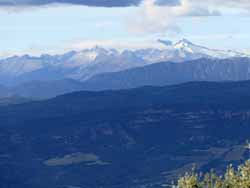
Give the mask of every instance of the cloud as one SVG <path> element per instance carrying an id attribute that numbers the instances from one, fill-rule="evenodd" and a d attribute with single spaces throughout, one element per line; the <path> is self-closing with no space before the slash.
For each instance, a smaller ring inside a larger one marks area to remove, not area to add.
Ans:
<path id="1" fill-rule="evenodd" d="M 165 5 L 170 6 L 176 6 L 181 4 L 181 0 L 156 0 L 155 3 L 155 5 L 162 6 L 167 6 Z"/>
<path id="2" fill-rule="evenodd" d="M 119 50 L 132 49 L 152 48 L 159 48 L 164 47 L 156 40 L 155 39 L 151 40 L 148 40 L 136 38 L 134 39 L 120 39 L 114 40 L 115 39 L 106 40 L 96 40 L 78 39 L 66 42 L 65 45 L 65 51 L 74 50 L 79 50 L 96 47 L 97 46 L 99 46 L 107 48 L 114 48 Z"/>
<path id="3" fill-rule="evenodd" d="M 173 44 L 173 42 L 169 40 L 164 40 L 158 39 L 158 42 L 166 46 L 169 46 Z"/>
<path id="4" fill-rule="evenodd" d="M 132 15 L 128 22 L 127 26 L 129 31 L 134 32 L 140 34 L 153 34 L 157 33 L 160 34 L 168 32 L 177 33 L 181 31 L 178 23 L 179 23 L 180 18 L 187 17 L 198 17 L 217 16 L 221 16 L 229 14 L 235 15 L 245 13 L 250 16 L 250 0 L 144 0 L 140 5 L 136 14 Z"/>
<path id="5" fill-rule="evenodd" d="M 227 13 L 234 15 L 242 15 L 243 12 L 248 13 L 245 15 L 249 15 L 250 9 L 250 0 L 208 0 L 204 1 L 198 0 L 189 0 L 190 3 L 197 7 L 207 7 L 211 9 L 212 8 L 219 10 L 220 10 L 221 14 L 229 14 Z"/>
<path id="6" fill-rule="evenodd" d="M 138 6 L 148 1 L 149 0 L 0 0 L 0 6 L 7 7 L 37 6 L 41 6 L 53 4 L 63 4 L 82 5 L 86 6 L 103 7 L 119 7 Z M 188 2 L 195 6 L 199 5 L 203 6 L 203 10 L 206 7 L 212 6 L 221 7 L 238 8 L 249 9 L 250 7 L 250 1 L 248 0 L 194 0 L 154 0 L 154 5 L 159 6 L 182 6 L 183 3 Z"/>
<path id="7" fill-rule="evenodd" d="M 41 6 L 53 4 L 63 4 L 82 5 L 86 6 L 103 7 L 121 7 L 136 6 L 141 5 L 139 4 L 143 2 L 143 0 L 0 0 L 0 6 L 11 7 L 20 7 L 25 6 L 23 7 L 30 6 Z M 176 5 L 180 3 L 179 0 L 157 0 L 155 4 L 162 5 Z"/>
<path id="8" fill-rule="evenodd" d="M 121 7 L 132 6 L 136 6 L 140 4 L 141 0 L 0 0 L 0 6 L 18 7 L 19 6 L 39 6 L 51 4 L 64 4 L 83 5 L 87 6 L 106 7 Z"/>
<path id="9" fill-rule="evenodd" d="M 199 17 L 212 16 L 221 16 L 221 12 L 217 10 L 210 10 L 206 8 L 200 7 L 190 7 L 190 8 L 183 16 Z"/>
<path id="10" fill-rule="evenodd" d="M 139 8 L 135 15 L 132 15 L 131 19 L 129 19 L 128 24 L 128 30 L 139 34 L 146 33 L 156 33 L 160 34 L 161 33 L 168 32 L 177 33 L 181 31 L 178 25 L 178 18 L 185 17 L 218 16 L 222 14 L 217 10 L 211 9 L 201 4 L 197 4 L 194 0 L 181 0 L 180 2 L 176 1 L 172 1 L 172 4 L 164 4 L 165 0 L 144 0 L 144 1 Z M 170 1 L 167 2 L 170 3 Z"/>
<path id="11" fill-rule="evenodd" d="M 32 56 L 36 56 L 38 57 L 44 54 L 48 54 L 53 55 L 63 54 L 73 50 L 76 51 L 82 51 L 80 50 L 95 48 L 96 46 L 101 47 L 103 47 L 109 49 L 116 49 L 121 51 L 129 49 L 132 50 L 148 48 L 156 48 L 160 49 L 165 48 L 165 45 L 162 45 L 161 43 L 154 39 L 143 39 L 139 38 L 127 39 L 119 39 L 113 40 L 115 39 L 98 40 L 84 39 L 78 38 L 78 39 L 66 41 L 63 41 L 59 44 L 53 45 L 49 45 L 33 44 L 24 49 L 0 51 L 0 59 L 3 58 L 11 57 L 15 55 L 22 56 L 27 54 Z"/>
<path id="12" fill-rule="evenodd" d="M 237 8 L 248 9 L 250 6 L 250 1 L 248 0 L 208 0 L 204 1 L 196 0 L 190 0 L 190 1 L 195 3 L 197 4 L 201 4 L 205 5 L 210 6 L 210 5 L 220 7 Z"/>

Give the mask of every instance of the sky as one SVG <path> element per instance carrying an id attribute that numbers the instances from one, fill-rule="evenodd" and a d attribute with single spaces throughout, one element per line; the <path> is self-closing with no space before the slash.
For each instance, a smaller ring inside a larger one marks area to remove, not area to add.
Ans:
<path id="1" fill-rule="evenodd" d="M 38 55 L 44 53 L 48 53 L 52 54 L 63 53 L 70 50 L 79 50 L 92 47 L 97 45 L 117 49 L 133 48 L 162 47 L 157 42 L 158 39 L 165 39 L 175 41 L 185 38 L 197 44 L 216 49 L 230 49 L 244 51 L 250 49 L 250 0 L 154 0 L 0 0 L 0 56 L 5 56 L 25 54 Z"/>

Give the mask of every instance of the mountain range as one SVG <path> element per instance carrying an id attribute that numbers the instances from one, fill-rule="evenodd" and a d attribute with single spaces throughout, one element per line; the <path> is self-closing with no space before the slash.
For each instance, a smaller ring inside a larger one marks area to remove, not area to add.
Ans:
<path id="1" fill-rule="evenodd" d="M 223 82 L 228 81 L 241 81 L 250 79 L 250 59 L 248 58 L 213 59 L 202 59 L 192 60 L 180 63 L 170 62 L 165 62 L 155 63 L 141 67 L 133 68 L 118 72 L 98 74 L 85 81 L 80 81 L 71 79 L 53 80 L 35 80 L 12 86 L 1 86 L 0 94 L 0 98 L 19 97 L 35 100 L 40 99 L 46 99 L 55 97 L 59 95 L 85 90 L 91 91 L 112 90 L 127 89 L 145 86 L 163 86 L 195 81 L 219 81 Z"/>
<path id="2" fill-rule="evenodd" d="M 85 81 L 98 74 L 121 71 L 133 68 L 140 67 L 160 62 L 183 62 L 202 58 L 213 59 L 222 59 L 240 57 L 248 57 L 250 55 L 234 51 L 230 51 L 216 50 L 197 45 L 185 39 L 184 39 L 174 43 L 162 40 L 158 40 L 163 46 L 163 48 L 159 49 L 154 48 L 133 50 L 127 50 L 121 51 L 114 49 L 108 49 L 97 47 L 80 51 L 73 51 L 60 55 L 42 55 L 39 57 L 35 57 L 27 55 L 21 56 L 15 56 L 0 60 L 0 84 L 10 86 L 32 81 L 44 81 L 68 79 L 72 79 L 80 81 Z"/>

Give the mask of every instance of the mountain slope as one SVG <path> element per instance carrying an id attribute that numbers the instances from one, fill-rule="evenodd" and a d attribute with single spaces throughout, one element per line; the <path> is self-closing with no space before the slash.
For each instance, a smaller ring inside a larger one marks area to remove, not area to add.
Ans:
<path id="1" fill-rule="evenodd" d="M 11 95 L 10 92 L 9 88 L 4 86 L 0 85 L 0 98 L 7 97 Z"/>
<path id="2" fill-rule="evenodd" d="M 6 87 L 0 86 L 0 98 L 9 98 L 9 100 L 16 98 L 16 97 L 20 98 L 35 99 L 33 100 L 52 98 L 62 94 L 71 93 L 75 91 L 79 91 L 84 89 L 82 83 L 77 81 L 68 79 L 63 79 L 65 80 L 61 80 L 41 81 L 32 81 L 17 85 L 18 86 Z"/>
<path id="3" fill-rule="evenodd" d="M 16 95 L 27 98 L 41 99 L 52 98 L 62 94 L 71 93 L 75 91 L 79 91 L 83 89 L 82 83 L 77 81 L 68 79 L 63 79 L 65 80 L 44 81 L 33 81 L 24 83 L 11 88 L 11 92 L 15 95 Z"/>
<path id="4" fill-rule="evenodd" d="M 0 98 L 0 106 L 5 106 L 19 104 L 31 102 L 31 100 L 24 98 L 13 96 L 12 97 L 4 98 Z"/>
<path id="5" fill-rule="evenodd" d="M 144 86 L 160 86 L 176 84 L 193 81 L 233 81 L 246 80 L 250 79 L 250 59 L 246 58 L 235 58 L 231 59 L 220 60 L 216 59 L 202 59 L 184 62 L 185 63 L 178 63 L 164 62 L 146 66 L 140 68 L 136 68 L 124 71 L 113 73 L 101 74 L 93 77 L 85 82 L 84 81 L 84 86 L 85 90 L 95 90 L 118 89 L 122 89 L 139 87 Z"/>
<path id="6" fill-rule="evenodd" d="M 189 83 L 175 86 L 161 87 L 144 87 L 131 90 L 95 92 L 79 92 L 57 97 L 49 100 L 5 107 L 0 107 L 1 132 L 0 143 L 0 187 L 24 188 L 39 187 L 53 188 L 58 187 L 87 187 L 96 188 L 101 186 L 105 188 L 143 187 L 156 188 L 164 187 L 165 183 L 177 176 L 184 170 L 192 167 L 194 162 L 201 171 L 215 167 L 221 169 L 229 163 L 237 163 L 248 156 L 248 152 L 244 148 L 245 140 L 249 138 L 250 108 L 250 81 L 244 82 L 212 83 L 205 82 Z"/>

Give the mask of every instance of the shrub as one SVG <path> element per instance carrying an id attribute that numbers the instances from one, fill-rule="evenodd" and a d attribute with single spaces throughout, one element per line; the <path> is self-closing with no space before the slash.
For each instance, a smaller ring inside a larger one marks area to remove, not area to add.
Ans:
<path id="1" fill-rule="evenodd" d="M 187 173 L 182 177 L 180 177 L 177 183 L 177 186 L 173 186 L 173 187 L 182 188 L 250 188 L 250 160 L 249 160 L 244 163 L 245 164 L 239 165 L 236 169 L 231 165 L 229 165 L 226 171 L 223 176 L 218 176 L 217 174 L 212 171 L 209 172 L 204 175 L 196 173 L 195 174 L 195 170 L 191 170 L 193 171 L 189 173 Z"/>

